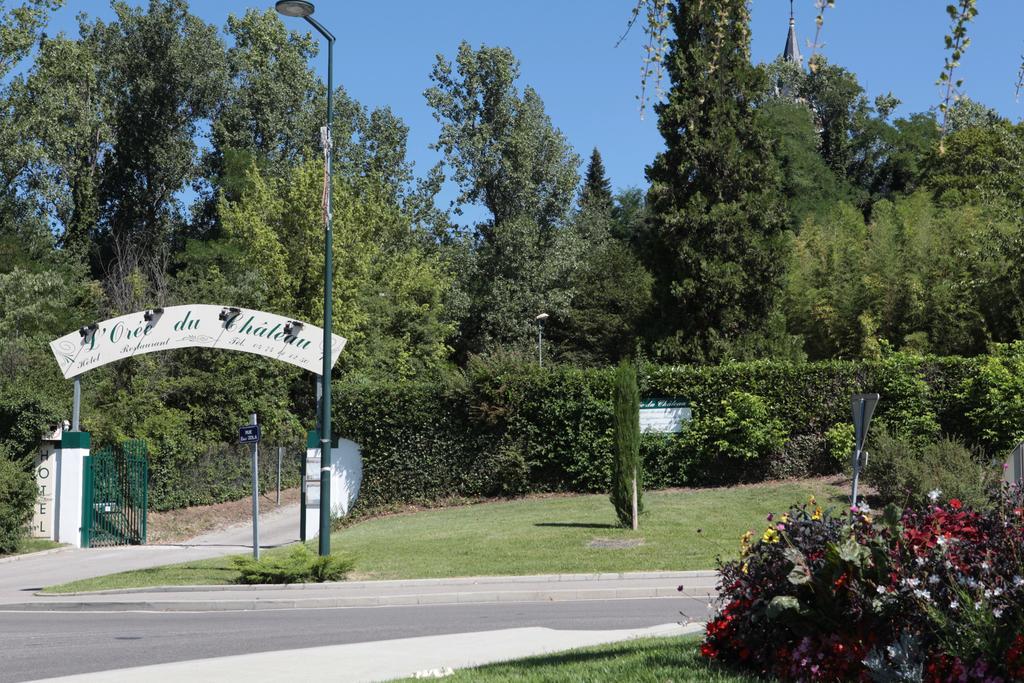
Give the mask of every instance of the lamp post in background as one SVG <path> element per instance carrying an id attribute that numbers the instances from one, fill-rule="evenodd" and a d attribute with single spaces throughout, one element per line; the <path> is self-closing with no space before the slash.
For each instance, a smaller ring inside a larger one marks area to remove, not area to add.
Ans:
<path id="1" fill-rule="evenodd" d="M 322 140 L 324 148 L 327 180 L 324 204 L 325 240 L 324 284 L 323 357 L 321 384 L 320 446 L 321 450 L 319 549 L 320 556 L 330 555 L 330 539 L 331 425 L 331 374 L 333 253 L 332 224 L 332 200 L 333 180 L 332 149 L 333 142 L 331 134 L 333 114 L 333 50 L 335 37 L 312 16 L 315 9 L 313 3 L 302 0 L 278 0 L 274 7 L 283 16 L 303 18 L 328 41 L 327 123 Z"/>
<path id="2" fill-rule="evenodd" d="M 545 313 L 540 313 L 535 319 L 537 324 L 538 334 L 538 339 L 537 343 L 538 347 L 538 362 L 540 367 L 543 367 L 542 345 L 543 331 L 546 321 L 549 317 L 549 314 Z"/>

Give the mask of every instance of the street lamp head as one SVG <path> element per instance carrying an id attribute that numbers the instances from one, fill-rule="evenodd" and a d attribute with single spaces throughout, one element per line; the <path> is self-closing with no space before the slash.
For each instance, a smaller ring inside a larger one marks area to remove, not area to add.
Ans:
<path id="1" fill-rule="evenodd" d="M 285 16 L 303 18 L 311 16 L 314 12 L 314 7 L 313 3 L 302 0 L 278 0 L 275 5 L 276 11 Z"/>
<path id="2" fill-rule="evenodd" d="M 545 313 L 540 313 L 542 314 L 537 315 L 535 319 L 538 323 L 542 324 L 549 318 L 549 314 Z"/>

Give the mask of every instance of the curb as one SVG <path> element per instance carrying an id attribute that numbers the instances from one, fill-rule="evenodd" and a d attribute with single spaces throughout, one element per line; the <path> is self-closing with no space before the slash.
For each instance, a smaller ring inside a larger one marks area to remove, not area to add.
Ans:
<path id="1" fill-rule="evenodd" d="M 677 572 L 636 572 L 614 573 L 463 577 L 435 579 L 368 580 L 312 583 L 239 585 L 241 584 L 213 585 L 159 586 L 59 593 L 35 592 L 36 596 L 48 599 L 57 599 L 68 597 L 111 595 L 127 595 L 145 593 L 225 592 L 244 591 L 295 590 L 310 591 L 343 589 L 349 591 L 372 590 L 383 588 L 413 588 L 417 587 L 533 583 L 604 582 L 616 580 L 656 580 L 689 581 L 695 579 L 712 579 L 709 585 L 714 586 L 719 575 L 713 569 Z"/>
<path id="2" fill-rule="evenodd" d="M 314 609 L 435 605 L 493 604 L 531 602 L 560 602 L 598 600 L 650 599 L 674 597 L 685 599 L 711 600 L 717 595 L 713 589 L 685 591 L 667 587 L 663 588 L 617 588 L 569 590 L 432 593 L 413 595 L 389 595 L 294 598 L 215 600 L 150 600 L 109 602 L 103 601 L 48 601 L 0 605 L 0 612 L 26 611 L 41 612 L 113 612 L 136 611 L 173 612 L 247 611 L 293 609 Z"/>
<path id="3" fill-rule="evenodd" d="M 70 546 L 62 546 L 60 547 L 27 553 L 23 553 L 2 558 L 0 558 L 0 565 L 30 559 L 32 559 L 65 551 L 73 548 Z"/>
<path id="4" fill-rule="evenodd" d="M 119 589 L 87 593 L 35 594 L 40 599 L 30 602 L 0 604 L 0 611 L 72 611 L 95 612 L 148 611 L 168 612 L 177 611 L 234 611 L 434 605 L 491 604 L 526 602 L 564 602 L 568 601 L 676 598 L 706 601 L 716 598 L 717 571 L 702 570 L 685 572 L 652 572 L 472 577 L 441 579 L 336 582 L 323 584 L 196 586 Z M 613 582 L 630 580 L 664 581 L 667 586 L 616 586 Z M 226 593 L 225 597 L 188 599 L 185 595 L 199 592 Z M 299 592 L 293 597 L 275 596 L 261 597 L 267 591 Z M 516 588 L 529 583 L 547 585 L 543 587 Z M 104 600 L 98 598 L 124 595 L 124 599 Z M 427 590 L 438 587 L 453 589 L 441 592 Z M 152 594 L 168 594 L 164 598 Z"/>

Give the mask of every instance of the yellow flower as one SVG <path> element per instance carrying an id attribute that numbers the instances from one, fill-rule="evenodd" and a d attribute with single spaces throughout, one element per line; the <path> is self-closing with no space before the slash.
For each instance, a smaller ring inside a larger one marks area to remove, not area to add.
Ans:
<path id="1" fill-rule="evenodd" d="M 761 540 L 765 543 L 777 543 L 780 537 L 778 532 L 775 528 L 769 527 L 764 533 Z"/>
<path id="2" fill-rule="evenodd" d="M 823 512 L 820 507 L 816 507 L 814 512 L 811 517 L 811 519 L 816 521 L 821 520 L 823 516 Z"/>
<path id="3" fill-rule="evenodd" d="M 750 548 L 750 543 L 754 533 L 749 530 L 741 537 L 740 541 L 741 555 L 745 555 L 749 552 Z"/>
<path id="4" fill-rule="evenodd" d="M 742 566 L 742 571 L 744 574 L 748 574 L 749 564 L 748 562 L 744 562 Z"/>
<path id="5" fill-rule="evenodd" d="M 816 505 L 816 500 L 814 495 L 811 495 L 808 500 L 809 505 Z"/>
<path id="6" fill-rule="evenodd" d="M 784 523 L 789 523 L 790 519 L 788 515 L 789 514 L 783 514 L 780 518 L 780 522 L 786 524 Z"/>
<path id="7" fill-rule="evenodd" d="M 863 521 L 868 524 L 871 524 L 873 520 L 872 516 L 868 514 L 863 514 L 862 517 Z"/>

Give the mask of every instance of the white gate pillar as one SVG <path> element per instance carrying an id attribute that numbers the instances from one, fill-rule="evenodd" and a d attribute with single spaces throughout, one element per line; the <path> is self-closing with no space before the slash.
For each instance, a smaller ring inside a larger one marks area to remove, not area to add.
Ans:
<path id="1" fill-rule="evenodd" d="M 57 453 L 57 470 L 55 496 L 56 520 L 54 537 L 56 541 L 81 548 L 83 515 L 84 459 L 89 456 L 90 444 L 90 434 L 86 432 L 64 432 L 61 439 L 61 446 Z"/>

